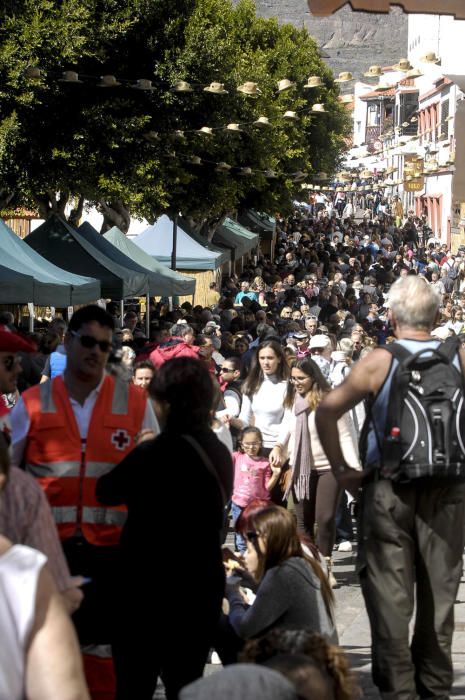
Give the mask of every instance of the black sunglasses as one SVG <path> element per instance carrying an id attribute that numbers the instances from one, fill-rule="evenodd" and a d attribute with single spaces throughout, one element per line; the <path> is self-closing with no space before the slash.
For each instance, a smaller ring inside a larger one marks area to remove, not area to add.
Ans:
<path id="1" fill-rule="evenodd" d="M 71 336 L 79 338 L 81 344 L 83 348 L 91 349 L 98 345 L 101 352 L 107 353 L 111 350 L 112 344 L 110 341 L 104 340 L 98 340 L 92 336 L 86 335 L 81 335 L 75 331 L 71 331 Z"/>

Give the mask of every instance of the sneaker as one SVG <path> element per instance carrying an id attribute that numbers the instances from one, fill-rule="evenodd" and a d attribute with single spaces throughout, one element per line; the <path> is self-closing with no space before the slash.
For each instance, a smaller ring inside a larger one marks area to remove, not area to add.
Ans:
<path id="1" fill-rule="evenodd" d="M 341 552 L 352 552 L 352 543 L 349 541 L 341 541 L 338 547 L 338 551 Z"/>

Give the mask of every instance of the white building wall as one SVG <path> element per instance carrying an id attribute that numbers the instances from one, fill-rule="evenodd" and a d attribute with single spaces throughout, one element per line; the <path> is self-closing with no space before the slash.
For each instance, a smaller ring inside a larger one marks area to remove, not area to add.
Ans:
<path id="1" fill-rule="evenodd" d="M 436 71 L 440 73 L 465 74 L 465 53 L 464 49 L 465 35 L 465 20 L 455 20 L 452 16 L 438 15 L 408 14 L 408 48 L 410 61 L 417 67 L 426 68 L 430 71 Z M 420 57 L 430 52 L 435 52 L 437 56 L 441 58 L 441 63 L 439 67 L 418 62 Z"/>

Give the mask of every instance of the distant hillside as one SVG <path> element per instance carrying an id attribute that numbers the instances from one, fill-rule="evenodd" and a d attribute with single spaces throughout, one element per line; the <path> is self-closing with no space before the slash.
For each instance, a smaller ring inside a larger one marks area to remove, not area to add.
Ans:
<path id="1" fill-rule="evenodd" d="M 258 14 L 266 17 L 277 16 L 281 22 L 289 22 L 299 27 L 305 26 L 327 56 L 326 60 L 336 74 L 340 72 L 350 70 L 359 77 L 372 64 L 389 65 L 397 62 L 399 58 L 407 56 L 407 16 L 399 9 L 395 9 L 389 14 L 380 14 L 353 12 L 348 5 L 329 17 L 314 17 L 310 14 L 306 0 L 255 0 Z"/>

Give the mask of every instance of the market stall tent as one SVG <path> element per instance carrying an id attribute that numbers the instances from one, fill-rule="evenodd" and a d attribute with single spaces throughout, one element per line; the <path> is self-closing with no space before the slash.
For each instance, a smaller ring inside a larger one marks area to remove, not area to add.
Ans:
<path id="1" fill-rule="evenodd" d="M 216 270 L 229 259 L 229 254 L 225 251 L 213 250 L 205 240 L 205 245 L 200 244 L 194 236 L 187 233 L 180 222 L 177 227 L 177 244 L 176 269 L 183 270 Z M 159 262 L 168 267 L 171 266 L 173 222 L 168 216 L 163 215 L 158 219 L 156 223 L 149 227 L 134 239 L 134 243 L 151 256 L 156 258 Z"/>
<path id="2" fill-rule="evenodd" d="M 185 231 L 182 219 L 177 224 L 177 242 L 176 271 L 184 271 L 196 281 L 194 304 L 207 305 L 210 284 L 215 281 L 220 285 L 222 265 L 230 263 L 230 251 L 219 250 L 207 242 L 199 243 L 200 236 L 190 235 Z M 163 214 L 155 223 L 133 239 L 134 243 L 160 263 L 166 267 L 170 267 L 173 241 L 173 221 L 167 216 Z"/>
<path id="3" fill-rule="evenodd" d="M 33 276 L 21 273 L 11 269 L 3 265 L 0 265 L 0 304 L 28 304 L 34 297 L 34 280 Z"/>
<path id="4" fill-rule="evenodd" d="M 61 267 L 54 264 L 27 245 L 25 241 L 19 238 L 4 222 L 0 220 L 0 248 L 2 252 L 2 265 L 19 274 L 32 277 L 34 281 L 31 298 L 24 299 L 23 292 L 19 293 L 22 298 L 22 302 L 7 302 L 2 299 L 3 303 L 32 303 L 43 306 L 67 307 L 76 304 L 84 304 L 98 299 L 101 294 L 99 281 L 86 276 L 73 274 Z"/>
<path id="5" fill-rule="evenodd" d="M 88 239 L 63 220 L 56 216 L 52 216 L 24 239 L 28 245 L 49 260 L 69 271 L 78 274 L 86 272 L 100 281 L 101 285 L 101 296 L 115 300 L 136 297 L 147 293 L 149 286 L 147 274 L 126 267 L 116 262 L 90 243 Z"/>
<path id="6" fill-rule="evenodd" d="M 114 227 L 104 234 L 104 238 L 121 252 L 144 268 L 150 270 L 156 278 L 155 291 L 150 293 L 159 296 L 193 295 L 195 291 L 195 279 L 181 274 L 170 269 L 160 263 L 153 257 L 146 253 L 131 240 L 126 237 L 117 227 Z"/>

